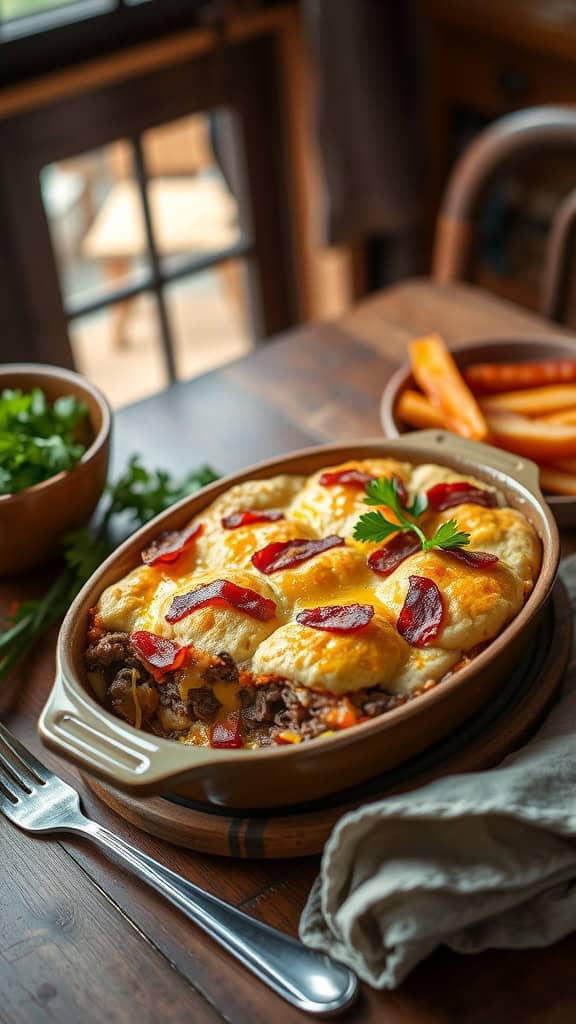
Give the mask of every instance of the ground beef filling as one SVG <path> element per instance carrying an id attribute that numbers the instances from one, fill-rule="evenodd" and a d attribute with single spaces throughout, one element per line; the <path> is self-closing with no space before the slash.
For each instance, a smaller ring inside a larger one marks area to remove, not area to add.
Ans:
<path id="1" fill-rule="evenodd" d="M 85 656 L 87 668 L 104 678 L 106 689 L 105 703 L 113 713 L 133 724 L 138 719 L 135 697 L 138 703 L 143 726 L 160 735 L 176 738 L 189 731 L 194 724 L 199 722 L 209 726 L 215 721 L 221 708 L 221 703 L 213 688 L 218 684 L 229 684 L 238 688 L 245 741 L 264 746 L 274 743 L 281 734 L 287 732 L 304 740 L 312 739 L 331 728 L 326 718 L 339 706 L 341 699 L 326 693 L 317 693 L 297 684 L 288 685 L 282 678 L 272 678 L 251 683 L 247 672 L 240 675 L 236 664 L 226 651 L 212 657 L 199 652 L 192 665 L 197 671 L 197 684 L 183 697 L 176 673 L 167 673 L 161 682 L 156 681 L 132 648 L 129 633 L 108 633 L 92 639 Z M 390 693 L 380 686 L 347 695 L 359 719 L 376 717 L 405 702 L 409 697 Z"/>

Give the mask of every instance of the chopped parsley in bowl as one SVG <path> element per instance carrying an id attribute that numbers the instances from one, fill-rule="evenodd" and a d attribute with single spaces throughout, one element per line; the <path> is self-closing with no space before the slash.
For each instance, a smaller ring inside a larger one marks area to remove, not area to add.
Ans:
<path id="1" fill-rule="evenodd" d="M 57 366 L 25 363 L 0 365 L 0 577 L 27 571 L 61 553 L 62 538 L 69 531 L 85 525 L 92 515 L 105 487 L 110 447 L 111 413 L 105 397 L 91 382 L 77 373 Z"/>
<path id="2" fill-rule="evenodd" d="M 41 388 L 35 387 L 29 391 L 7 388 L 0 392 L 0 495 L 11 495 L 33 486 L 75 466 L 83 456 L 92 439 L 92 433 L 87 406 L 74 395 L 63 395 L 51 403 Z"/>

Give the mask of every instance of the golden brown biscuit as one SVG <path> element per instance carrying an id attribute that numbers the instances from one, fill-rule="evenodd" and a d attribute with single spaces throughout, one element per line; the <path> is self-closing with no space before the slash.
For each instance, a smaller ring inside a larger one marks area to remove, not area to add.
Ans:
<path id="1" fill-rule="evenodd" d="M 227 651 L 236 662 L 243 663 L 251 656 L 260 642 L 278 627 L 281 619 L 276 617 L 263 622 L 231 606 L 209 605 L 195 609 L 179 621 L 172 623 L 166 621 L 166 616 L 175 597 L 222 578 L 243 588 L 250 588 L 268 600 L 274 600 L 274 595 L 264 579 L 248 572 L 238 571 L 217 573 L 213 571 L 192 574 L 177 581 L 164 578 L 157 574 L 154 582 L 154 570 L 142 568 L 132 573 L 122 581 L 105 591 L 98 604 L 97 611 L 105 628 L 109 630 L 147 630 L 177 641 L 182 644 L 191 644 L 211 654 Z"/>
<path id="2" fill-rule="evenodd" d="M 523 601 L 523 587 L 519 578 L 504 562 L 482 569 L 470 569 L 446 553 L 434 550 L 418 553 L 405 560 L 390 577 L 382 579 L 376 590 L 380 600 L 397 620 L 404 603 L 409 586 L 409 575 L 423 576 L 437 584 L 444 602 L 445 618 L 437 638 L 431 646 L 465 652 L 496 636 L 521 608 Z"/>
<path id="3" fill-rule="evenodd" d="M 319 479 L 325 471 L 331 473 L 347 469 L 356 469 L 376 477 L 391 477 L 395 475 L 407 484 L 412 472 L 412 465 L 392 459 L 366 459 L 364 460 L 351 460 L 336 466 L 331 466 L 312 475 L 290 506 L 290 517 L 304 523 L 315 531 L 319 537 L 334 533 L 349 539 L 360 515 L 368 511 L 368 506 L 364 505 L 365 492 L 364 488 L 342 484 L 327 486 L 320 484 Z"/>
<path id="4" fill-rule="evenodd" d="M 426 526 L 431 536 L 442 523 L 452 519 L 457 521 L 459 529 L 470 534 L 469 548 L 494 553 L 519 576 L 527 593 L 531 590 L 539 570 L 541 558 L 541 546 L 535 530 L 521 513 L 511 508 L 486 508 L 473 504 L 463 504 L 435 515 Z"/>
<path id="5" fill-rule="evenodd" d="M 407 658 L 407 645 L 390 622 L 382 616 L 376 615 L 367 626 L 353 634 L 336 634 L 312 628 L 293 621 L 279 628 L 260 645 L 253 658 L 253 667 L 256 672 L 283 676 L 312 689 L 325 690 L 337 695 L 391 682 Z"/>
<path id="6" fill-rule="evenodd" d="M 300 609 L 330 604 L 365 603 L 375 604 L 376 596 L 373 586 L 374 576 L 367 567 L 366 558 L 354 548 L 345 545 L 326 550 L 291 568 L 275 572 L 265 577 L 287 615 Z"/>

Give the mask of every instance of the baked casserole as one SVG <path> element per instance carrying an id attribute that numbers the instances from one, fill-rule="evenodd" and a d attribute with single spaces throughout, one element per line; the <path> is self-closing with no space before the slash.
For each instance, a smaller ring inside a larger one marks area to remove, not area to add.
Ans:
<path id="1" fill-rule="evenodd" d="M 437 464 L 412 464 L 389 458 L 366 458 L 328 466 L 307 476 L 287 474 L 237 483 L 219 496 L 182 530 L 164 532 L 141 552 L 142 564 L 105 590 L 90 613 L 85 661 L 89 683 L 102 705 L 130 724 L 181 743 L 219 748 L 255 748 L 317 740 L 403 705 L 440 684 L 485 648 L 520 611 L 540 571 L 541 544 L 533 527 L 519 510 L 506 506 L 495 487 Z M 385 508 L 386 516 L 400 527 L 383 541 L 360 538 L 358 524 L 368 512 L 367 498 L 372 482 L 392 481 L 402 518 Z M 455 547 L 429 546 L 447 531 L 467 538 Z M 404 520 L 418 522 L 420 537 L 400 525 Z"/>

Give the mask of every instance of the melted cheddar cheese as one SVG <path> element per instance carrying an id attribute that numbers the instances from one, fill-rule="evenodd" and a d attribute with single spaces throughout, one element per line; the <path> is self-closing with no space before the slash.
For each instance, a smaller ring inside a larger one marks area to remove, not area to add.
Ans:
<path id="1" fill-rule="evenodd" d="M 442 522 L 455 518 L 459 528 L 470 533 L 469 549 L 495 553 L 500 561 L 483 569 L 470 568 L 438 550 L 420 551 L 406 559 L 386 578 L 372 572 L 366 559 L 375 544 L 363 544 L 351 538 L 355 523 L 366 510 L 363 488 L 342 484 L 323 486 L 320 471 L 307 478 L 287 475 L 249 481 L 229 489 L 193 520 L 204 525 L 198 540 L 172 565 L 140 566 L 103 592 L 96 610 L 101 627 L 107 631 L 148 630 L 215 655 L 226 650 L 242 669 L 281 677 L 301 686 L 338 695 L 381 685 L 393 693 L 408 694 L 445 675 L 472 649 L 494 638 L 519 611 L 540 567 L 540 544 L 533 528 L 518 510 L 463 504 L 440 513 L 426 513 L 420 522 L 429 537 Z M 397 622 L 413 574 L 433 579 L 441 593 L 445 611 L 443 624 L 434 642 L 421 649 L 413 646 L 398 633 Z M 165 616 L 174 598 L 217 579 L 224 579 L 276 603 L 276 616 L 263 622 L 226 603 L 195 608 L 178 622 L 169 623 Z M 435 465 L 415 466 L 389 459 L 367 459 L 326 467 L 331 471 L 354 468 L 374 476 L 398 476 L 412 497 L 441 482 L 466 481 L 490 490 L 484 483 Z M 252 564 L 252 555 L 270 543 L 324 538 L 331 533 L 343 538 L 344 544 L 318 553 L 297 565 L 265 575 Z M 370 604 L 376 613 L 370 623 L 355 633 L 345 634 L 319 630 L 295 621 L 300 610 L 353 603 Z M 226 529 L 221 519 L 238 511 L 281 510 L 281 519 Z M 182 695 L 201 683 L 194 669 L 177 674 Z M 224 685 L 219 698 L 224 705 L 230 690 Z"/>

